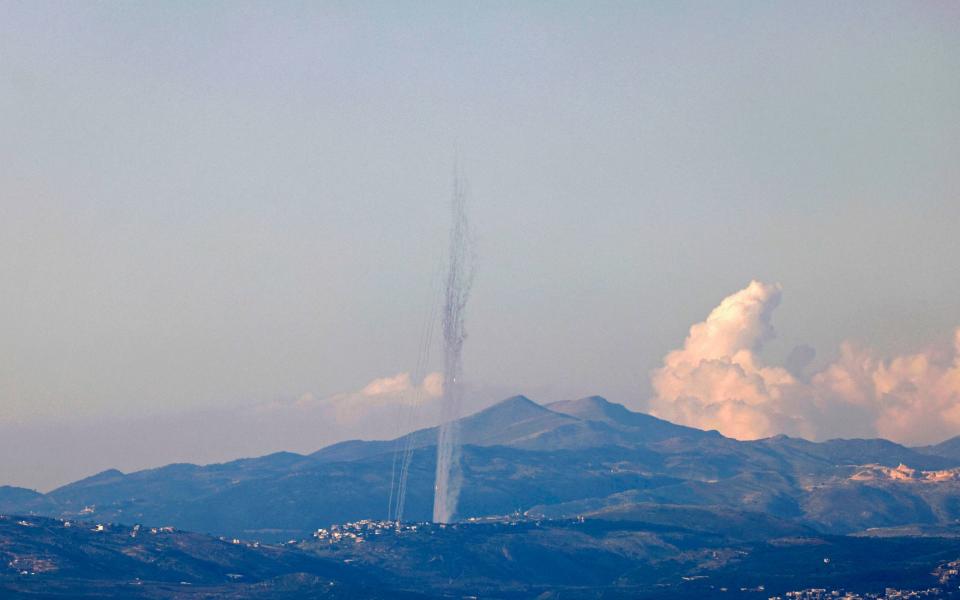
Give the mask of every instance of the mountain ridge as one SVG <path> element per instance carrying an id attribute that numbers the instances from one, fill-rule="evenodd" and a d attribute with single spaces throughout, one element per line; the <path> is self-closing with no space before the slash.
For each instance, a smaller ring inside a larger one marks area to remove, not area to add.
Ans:
<path id="1" fill-rule="evenodd" d="M 518 394 L 460 420 L 464 480 L 461 518 L 507 513 L 537 507 L 554 516 L 568 516 L 585 511 L 611 515 L 635 505 L 653 504 L 766 512 L 770 517 L 829 532 L 846 533 L 870 526 L 932 525 L 960 518 L 960 505 L 950 499 L 960 492 L 960 481 L 926 482 L 857 477 L 865 464 L 935 471 L 960 466 L 960 460 L 882 440 L 833 440 L 818 442 L 781 436 L 745 442 L 661 420 L 595 396 L 541 405 Z M 386 518 L 397 451 L 408 446 L 413 451 L 405 516 L 416 521 L 430 519 L 437 428 L 425 428 L 393 440 L 352 440 L 334 444 L 307 455 L 285 452 L 207 465 L 179 463 L 124 474 L 113 468 L 45 493 L 0 488 L 0 510 L 68 518 L 81 516 L 109 521 L 149 522 L 209 533 L 274 539 L 301 536 L 321 525 L 361 518 Z"/>

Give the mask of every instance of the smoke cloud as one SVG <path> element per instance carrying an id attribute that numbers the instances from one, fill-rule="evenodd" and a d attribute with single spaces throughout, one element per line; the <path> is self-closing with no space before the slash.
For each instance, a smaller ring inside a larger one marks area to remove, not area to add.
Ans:
<path id="1" fill-rule="evenodd" d="M 883 437 L 904 443 L 933 443 L 960 433 L 960 329 L 956 331 L 953 348 L 945 351 L 933 350 L 886 359 L 851 343 L 842 344 L 839 359 L 807 378 L 801 374 L 814 355 L 806 346 L 792 353 L 785 367 L 765 365 L 758 355 L 764 343 L 776 335 L 770 320 L 781 299 L 781 286 L 752 280 L 747 287 L 725 298 L 704 320 L 692 326 L 682 348 L 667 353 L 663 365 L 651 374 L 655 396 L 650 402 L 651 413 L 672 421 L 719 432 L 738 439 L 755 439 L 783 433 L 819 440 L 838 436 Z"/>
<path id="2" fill-rule="evenodd" d="M 359 391 L 339 393 L 327 397 L 319 398 L 310 393 L 300 396 L 295 403 L 295 408 L 302 413 L 318 413 L 323 415 L 327 422 L 333 422 L 341 426 L 346 426 L 361 423 L 367 423 L 376 416 L 381 422 L 383 413 L 397 414 L 411 403 L 418 400 L 425 405 L 440 398 L 443 391 L 443 375 L 439 373 L 431 373 L 425 376 L 419 386 L 413 382 L 409 373 L 400 373 L 393 376 L 374 379 Z M 257 407 L 260 412 L 269 412 L 283 408 L 283 403 L 271 403 Z M 437 409 L 433 406 L 432 410 L 425 408 L 424 413 L 436 413 Z M 394 418 L 386 422 L 397 422 Z"/>
<path id="3" fill-rule="evenodd" d="M 474 272 L 473 257 L 464 183 L 457 174 L 455 178 L 451 205 L 452 211 L 448 265 L 445 286 L 442 319 L 445 388 L 441 423 L 438 429 L 437 454 L 433 522 L 448 523 L 455 519 L 462 480 L 462 472 L 460 462 L 460 444 L 459 419 L 462 415 L 463 393 L 463 377 L 462 350 L 466 338 L 465 321 L 465 312 L 471 289 Z"/>

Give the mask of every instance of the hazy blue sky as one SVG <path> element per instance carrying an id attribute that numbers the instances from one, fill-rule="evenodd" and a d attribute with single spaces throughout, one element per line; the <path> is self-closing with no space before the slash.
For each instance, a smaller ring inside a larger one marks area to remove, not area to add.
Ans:
<path id="1" fill-rule="evenodd" d="M 856 339 L 888 355 L 949 341 L 960 320 L 960 167 L 960 10 L 954 2 L 670 2 L 124 3 L 0 1 L 0 426 L 9 441 L 33 432 L 17 451 L 47 460 L 54 428 L 69 422 L 209 411 L 358 390 L 374 379 L 413 370 L 434 274 L 443 261 L 453 149 L 458 144 L 470 186 L 479 269 L 467 320 L 466 377 L 489 396 L 523 391 L 542 402 L 596 392 L 639 409 L 647 404 L 650 372 L 720 300 L 755 279 L 782 284 L 783 294 L 765 360 L 777 364 L 799 343 L 816 347 L 818 364 L 832 360 L 842 340 Z M 31 467 L 2 466 L 0 483 L 50 484 Z M 316 447 L 339 436 L 333 421 L 316 423 Z M 282 430 L 261 446 L 284 447 Z M 76 476 L 107 459 L 76 465 Z M 137 460 L 166 462 L 161 451 Z M 195 461 L 221 458 L 198 450 Z"/>

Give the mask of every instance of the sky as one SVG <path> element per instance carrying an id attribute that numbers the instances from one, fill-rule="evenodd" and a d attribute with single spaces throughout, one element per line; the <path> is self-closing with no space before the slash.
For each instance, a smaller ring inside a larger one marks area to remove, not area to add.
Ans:
<path id="1" fill-rule="evenodd" d="M 455 152 L 468 182 L 477 262 L 464 353 L 469 411 L 518 392 L 542 402 L 599 394 L 638 410 L 745 438 L 784 433 L 813 438 L 880 435 L 906 443 L 932 443 L 960 432 L 960 390 L 954 332 L 960 321 L 960 196 L 960 10 L 952 2 L 611 2 L 357 3 L 245 2 L 81 3 L 1 1 L 0 10 L 0 451 L 0 482 L 46 489 L 106 468 L 137 469 L 175 461 L 210 462 L 280 450 L 310 451 L 344 438 L 383 437 L 436 420 L 438 352 L 418 370 L 419 347 L 444 263 Z M 415 391 L 423 406 L 411 413 L 402 405 Z"/>

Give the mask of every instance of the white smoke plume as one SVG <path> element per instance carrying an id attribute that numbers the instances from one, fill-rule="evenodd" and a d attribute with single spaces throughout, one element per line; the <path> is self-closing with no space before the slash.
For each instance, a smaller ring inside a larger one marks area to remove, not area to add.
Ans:
<path id="1" fill-rule="evenodd" d="M 904 443 L 932 443 L 960 433 L 960 328 L 956 332 L 954 348 L 946 352 L 930 351 L 883 360 L 872 352 L 845 342 L 838 360 L 808 378 L 799 378 L 798 369 L 764 365 L 758 354 L 764 342 L 775 336 L 770 317 L 780 301 L 781 286 L 752 281 L 747 287 L 727 297 L 703 321 L 692 326 L 682 348 L 668 353 L 662 366 L 651 374 L 655 395 L 650 402 L 651 413 L 678 423 L 714 430 L 738 439 L 755 439 L 782 433 L 816 439 L 844 436 L 883 437 Z M 805 348 L 803 357 L 808 363 L 813 351 Z"/>
<path id="2" fill-rule="evenodd" d="M 473 280 L 473 260 L 469 224 L 466 206 L 466 190 L 459 176 L 455 174 L 452 201 L 452 217 L 447 276 L 446 276 L 442 322 L 444 365 L 444 386 L 442 419 L 438 431 L 436 475 L 433 515 L 433 522 L 446 523 L 452 521 L 456 513 L 462 479 L 460 459 L 459 419 L 462 415 L 463 391 L 462 350 L 466 336 L 465 325 L 465 311 Z"/>

